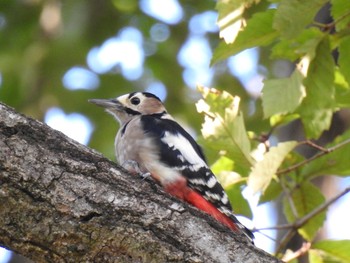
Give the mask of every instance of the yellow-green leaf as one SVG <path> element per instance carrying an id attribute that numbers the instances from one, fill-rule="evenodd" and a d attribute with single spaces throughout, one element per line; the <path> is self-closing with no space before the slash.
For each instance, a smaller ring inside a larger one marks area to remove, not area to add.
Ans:
<path id="1" fill-rule="evenodd" d="M 197 102 L 196 106 L 199 113 L 203 113 L 205 119 L 202 128 L 202 135 L 206 142 L 206 146 L 218 152 L 220 151 L 223 155 L 234 161 L 234 169 L 243 176 L 247 176 L 251 166 L 254 162 L 253 158 L 250 155 L 250 143 L 244 123 L 242 114 L 239 110 L 239 97 L 235 96 L 235 97 L 224 91 L 223 92 L 213 89 L 209 89 L 201 87 L 198 88 L 204 98 Z"/>
<path id="2" fill-rule="evenodd" d="M 349 11 L 350 9 L 350 1 L 348 0 L 331 0 L 331 13 L 336 23 L 335 22 L 335 27 L 338 32 L 344 29 L 348 28 L 350 21 Z"/>
<path id="3" fill-rule="evenodd" d="M 255 163 L 249 176 L 248 185 L 253 191 L 255 193 L 259 191 L 264 191 L 269 185 L 272 178 L 276 173 L 277 169 L 278 169 L 289 152 L 294 149 L 298 142 L 293 141 L 289 141 L 280 143 L 275 147 L 271 147 L 269 151 L 265 154 L 263 160 Z"/>
<path id="4" fill-rule="evenodd" d="M 234 166 L 234 162 L 227 157 L 221 156 L 211 167 L 211 169 L 216 176 L 221 185 L 223 186 L 228 196 L 232 206 L 234 212 L 238 214 L 243 215 L 249 218 L 252 218 L 252 212 L 250 208 L 249 204 L 242 194 L 242 188 L 246 183 L 246 179 L 242 178 L 239 174 L 232 171 Z"/>
<path id="5" fill-rule="evenodd" d="M 332 56 L 328 37 L 325 37 L 317 47 L 315 57 L 310 63 L 308 69 L 306 78 L 304 80 L 304 84 L 306 91 L 306 96 L 298 109 L 306 134 L 308 138 L 318 138 L 322 133 L 330 127 L 332 115 L 335 110 L 335 99 L 334 76 L 334 60 Z"/>
<path id="6" fill-rule="evenodd" d="M 211 64 L 217 63 L 219 61 L 225 59 L 246 49 L 251 48 L 257 46 L 265 46 L 273 42 L 278 35 L 276 31 L 272 27 L 272 23 L 275 10 L 270 9 L 264 12 L 254 14 L 251 19 L 247 20 L 247 26 L 243 30 L 239 32 L 235 41 L 231 44 L 226 44 L 225 42 L 221 42 L 214 52 Z"/>
<path id="7" fill-rule="evenodd" d="M 338 107 L 341 108 L 350 108 L 350 82 L 347 82 L 344 76 L 340 71 L 339 68 L 336 68 L 335 73 L 335 78 L 334 82 L 335 86 L 335 99 Z"/>
<path id="8" fill-rule="evenodd" d="M 319 189 L 309 182 L 304 182 L 292 191 L 290 195 L 291 199 L 292 200 L 288 200 L 289 196 L 285 196 L 283 200 L 284 210 L 285 215 L 289 223 L 295 222 L 295 220 L 302 218 L 325 202 L 325 198 L 324 197 Z M 311 241 L 315 236 L 320 227 L 322 226 L 326 217 L 325 211 L 321 213 L 310 219 L 305 225 L 301 227 L 298 231 L 306 240 Z M 292 202 L 296 211 L 296 216 L 293 210 L 294 210 L 291 206 L 290 201 Z"/>
<path id="9" fill-rule="evenodd" d="M 262 92 L 262 102 L 264 114 L 264 117 L 267 118 L 275 114 L 280 114 L 293 113 L 296 108 L 300 105 L 302 101 L 305 96 L 305 88 L 303 84 L 303 75 L 296 68 L 293 73 L 289 78 L 265 80 L 264 85 Z"/>
<path id="10" fill-rule="evenodd" d="M 216 7 L 218 11 L 218 19 L 217 23 L 220 29 L 220 37 L 224 39 L 226 43 L 232 43 L 235 39 L 238 33 L 243 25 L 243 19 L 242 17 L 245 9 L 243 3 L 239 1 L 228 1 L 218 0 Z"/>
<path id="11" fill-rule="evenodd" d="M 315 50 L 320 41 L 323 37 L 325 33 L 321 32 L 318 28 L 308 28 L 303 30 L 299 36 L 295 38 L 291 39 L 281 39 L 277 44 L 273 46 L 271 56 L 271 58 L 276 59 L 287 59 L 293 62 L 303 56 L 308 54 L 311 60 L 314 56 Z"/>
<path id="12" fill-rule="evenodd" d="M 307 179 L 319 176 L 327 175 L 348 176 L 350 173 L 349 157 L 350 155 L 350 143 L 347 143 L 342 147 L 315 160 L 305 165 L 303 169 L 301 170 L 301 174 Z M 350 140 L 350 132 L 349 130 L 343 134 L 339 136 L 331 143 L 325 146 L 329 148 L 339 144 L 346 142 Z"/>
<path id="13" fill-rule="evenodd" d="M 346 263 L 350 262 L 350 240 L 322 240 L 312 245 L 312 248 L 320 250 L 324 252 L 329 256 L 336 261 L 332 262 Z"/>
<path id="14" fill-rule="evenodd" d="M 308 256 L 309 260 L 310 263 L 325 263 L 323 259 L 322 254 L 321 255 L 320 251 L 314 249 L 310 249 L 308 252 Z"/>
<path id="15" fill-rule="evenodd" d="M 259 204 L 262 204 L 277 199 L 277 198 L 281 193 L 283 189 L 282 188 L 281 184 L 279 183 L 275 180 L 271 180 L 270 184 L 269 185 L 259 199 Z"/>
<path id="16" fill-rule="evenodd" d="M 340 70 L 343 75 L 348 83 L 349 85 L 350 83 L 350 40 L 350 36 L 347 36 L 340 42 L 338 50 L 339 50 L 339 64 Z M 348 12 L 350 12 L 349 9 Z M 350 4 L 350 1 L 348 1 L 349 2 Z"/>
<path id="17" fill-rule="evenodd" d="M 237 183 L 232 185 L 225 189 L 231 203 L 234 213 L 238 214 L 243 215 L 249 218 L 252 218 L 252 212 L 249 205 L 248 201 L 243 197 L 242 192 L 242 187 L 245 183 Z"/>
<path id="18" fill-rule="evenodd" d="M 319 10 L 328 0 L 309 0 L 305 1 L 295 0 L 282 0 L 279 4 L 274 18 L 273 27 L 278 30 L 283 37 L 288 38 L 294 38 L 298 36 L 308 25 L 312 23 L 315 16 Z"/>

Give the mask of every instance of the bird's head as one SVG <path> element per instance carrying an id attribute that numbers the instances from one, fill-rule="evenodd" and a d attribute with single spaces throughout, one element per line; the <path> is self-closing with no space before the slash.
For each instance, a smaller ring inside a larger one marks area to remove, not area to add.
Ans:
<path id="1" fill-rule="evenodd" d="M 133 92 L 135 93 L 126 94 L 118 97 L 114 99 L 90 99 L 89 102 L 105 108 L 106 111 L 114 116 L 120 123 L 122 125 L 130 120 L 136 116 L 141 115 L 162 114 L 166 114 L 166 110 L 164 106 L 159 98 L 153 94 L 146 92 Z"/>

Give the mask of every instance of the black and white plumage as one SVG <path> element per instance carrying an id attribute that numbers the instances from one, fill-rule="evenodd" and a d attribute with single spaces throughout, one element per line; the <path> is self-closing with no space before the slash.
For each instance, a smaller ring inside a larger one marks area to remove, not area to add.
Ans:
<path id="1" fill-rule="evenodd" d="M 208 166 L 201 148 L 195 141 L 167 112 L 160 99 L 151 93 L 143 92 L 137 92 L 124 95 L 115 99 L 107 100 L 95 99 L 89 101 L 103 107 L 118 120 L 121 125 L 115 140 L 116 157 L 120 164 L 127 167 L 130 162 L 137 163 L 141 173 L 150 173 L 152 177 L 162 185 L 166 191 L 175 196 L 190 203 L 200 209 L 208 213 L 221 222 L 235 231 L 243 231 L 251 241 L 253 237 L 252 233 L 241 224 L 232 213 L 232 208 L 226 193 Z"/>

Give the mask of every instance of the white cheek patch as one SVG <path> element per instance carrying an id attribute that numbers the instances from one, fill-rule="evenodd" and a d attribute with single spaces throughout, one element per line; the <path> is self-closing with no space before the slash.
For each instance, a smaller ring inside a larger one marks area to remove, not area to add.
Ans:
<path id="1" fill-rule="evenodd" d="M 164 137 L 160 139 L 165 143 L 171 148 L 175 148 L 175 149 L 179 150 L 183 157 L 186 161 L 193 165 L 198 165 L 202 167 L 207 167 L 206 163 L 203 160 L 196 152 L 193 148 L 190 142 L 184 137 L 179 134 L 174 135 L 169 132 L 165 132 Z"/>

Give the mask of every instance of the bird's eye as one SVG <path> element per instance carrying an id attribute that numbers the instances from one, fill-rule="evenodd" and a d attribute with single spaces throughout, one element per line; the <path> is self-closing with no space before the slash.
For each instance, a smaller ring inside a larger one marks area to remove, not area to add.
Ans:
<path id="1" fill-rule="evenodd" d="M 140 103 L 140 99 L 138 97 L 134 97 L 131 99 L 131 103 L 134 105 L 138 105 Z"/>

